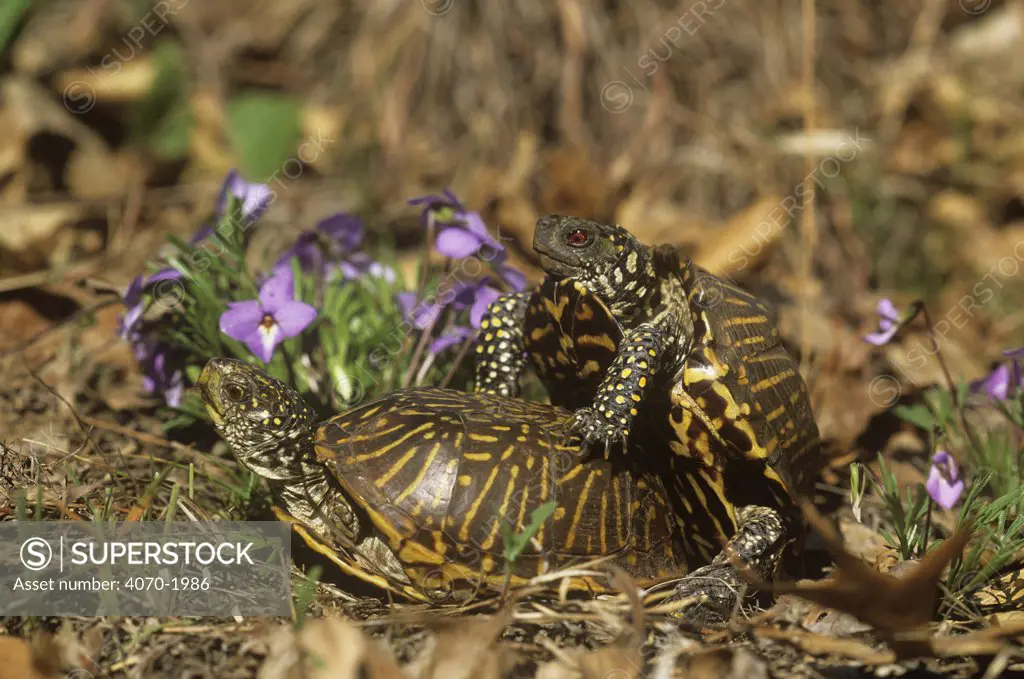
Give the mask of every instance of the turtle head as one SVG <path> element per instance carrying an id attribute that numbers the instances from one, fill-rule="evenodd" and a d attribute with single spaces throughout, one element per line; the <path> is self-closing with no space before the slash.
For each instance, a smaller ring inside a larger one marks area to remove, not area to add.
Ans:
<path id="1" fill-rule="evenodd" d="M 219 433 L 231 447 L 239 462 L 261 476 L 275 480 L 288 480 L 302 474 L 303 462 L 309 463 L 313 455 L 313 438 L 316 427 L 316 415 L 296 391 L 252 365 L 236 359 L 214 358 L 207 363 L 197 383 L 205 405 Z"/>
<path id="2" fill-rule="evenodd" d="M 635 303 L 653 288 L 655 275 L 651 260 L 650 249 L 619 225 L 608 225 L 577 217 L 558 215 L 547 215 L 539 219 L 535 229 L 533 246 L 540 258 L 541 265 L 549 277 L 575 279 L 614 309 L 628 303 Z"/>

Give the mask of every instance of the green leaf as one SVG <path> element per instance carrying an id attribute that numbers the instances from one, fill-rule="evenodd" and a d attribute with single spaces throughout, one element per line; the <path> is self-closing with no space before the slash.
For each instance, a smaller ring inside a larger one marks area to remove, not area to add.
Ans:
<path id="1" fill-rule="evenodd" d="M 180 44 L 171 39 L 158 41 L 153 47 L 153 61 L 156 73 L 152 87 L 145 97 L 134 106 L 131 117 L 131 135 L 133 143 L 141 146 L 163 160 L 179 159 L 187 154 L 193 123 L 188 103 L 186 60 L 184 52 Z"/>
<path id="2" fill-rule="evenodd" d="M 324 571 L 320 565 L 312 565 L 307 574 L 296 579 L 293 588 L 293 597 L 295 609 L 295 629 L 300 629 L 304 624 L 309 608 L 315 599 L 317 585 Z"/>
<path id="3" fill-rule="evenodd" d="M 266 181 L 280 172 L 288 158 L 296 157 L 297 145 L 301 135 L 300 111 L 298 103 L 290 97 L 277 93 L 247 92 L 235 96 L 227 103 L 228 135 L 233 149 L 239 161 L 241 173 L 251 180 L 257 178 L 261 181 Z"/>
<path id="4" fill-rule="evenodd" d="M 150 142 L 150 147 L 154 154 L 164 161 L 171 161 L 185 157 L 189 150 L 194 120 L 190 109 L 186 106 L 176 106 L 161 119 L 154 130 Z"/>
<path id="5" fill-rule="evenodd" d="M 23 16 L 32 4 L 32 0 L 4 0 L 4 2 L 0 2 L 0 53 L 4 50 L 19 24 Z"/>
<path id="6" fill-rule="evenodd" d="M 931 431 L 937 423 L 933 414 L 927 406 L 920 404 L 916 404 L 910 406 L 898 405 L 893 408 L 894 413 L 903 420 L 915 425 L 927 431 Z"/>
<path id="7" fill-rule="evenodd" d="M 530 523 L 524 529 L 522 533 L 516 534 L 507 522 L 502 524 L 502 529 L 505 546 L 505 558 L 508 563 L 513 563 L 527 546 L 534 535 L 538 532 L 542 525 L 554 512 L 557 506 L 556 501 L 550 501 L 535 508 L 531 513 Z"/>

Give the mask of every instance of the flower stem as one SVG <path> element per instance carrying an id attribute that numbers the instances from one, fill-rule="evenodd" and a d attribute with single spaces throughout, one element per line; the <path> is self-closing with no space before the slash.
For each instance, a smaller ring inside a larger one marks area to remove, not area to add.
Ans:
<path id="1" fill-rule="evenodd" d="M 927 502 L 927 509 L 926 513 L 923 537 L 920 550 L 919 551 L 919 558 L 923 559 L 927 549 L 931 526 L 931 521 L 933 505 L 933 501 L 929 495 Z"/>
<path id="2" fill-rule="evenodd" d="M 473 344 L 474 337 L 470 335 L 463 343 L 446 375 L 441 381 L 439 385 L 440 388 L 446 388 L 454 377 L 466 355 Z"/>
<path id="3" fill-rule="evenodd" d="M 940 343 L 934 331 L 934 327 L 929 312 L 921 300 L 914 301 L 915 313 L 921 313 L 926 323 L 928 335 L 934 344 L 934 352 L 946 382 L 965 434 L 976 455 L 980 455 L 982 448 L 973 429 L 967 421 L 964 405 L 961 401 L 957 387 L 952 377 L 942 351 Z"/>
<path id="4" fill-rule="evenodd" d="M 402 381 L 402 388 L 406 388 L 410 386 L 414 376 L 418 373 L 417 366 L 424 352 L 439 318 L 444 314 L 443 309 L 442 312 L 436 315 L 423 331 L 422 331 L 412 358 Z"/>

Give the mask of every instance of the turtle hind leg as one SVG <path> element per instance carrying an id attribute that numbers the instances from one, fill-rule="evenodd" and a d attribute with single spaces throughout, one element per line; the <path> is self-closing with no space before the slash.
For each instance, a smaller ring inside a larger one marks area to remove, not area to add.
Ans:
<path id="1" fill-rule="evenodd" d="M 732 562 L 730 557 L 737 559 L 764 581 L 773 581 L 785 547 L 790 541 L 789 532 L 779 511 L 765 506 L 751 505 L 737 509 L 738 528 L 736 532 L 723 549 L 708 565 L 688 573 L 676 587 L 673 598 L 698 597 L 697 603 L 678 613 L 697 628 L 727 622 L 749 588 L 749 582 Z"/>

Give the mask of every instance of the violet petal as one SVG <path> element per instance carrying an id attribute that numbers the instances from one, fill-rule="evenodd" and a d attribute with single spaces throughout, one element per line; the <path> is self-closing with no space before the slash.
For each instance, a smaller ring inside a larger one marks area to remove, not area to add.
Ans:
<path id="1" fill-rule="evenodd" d="M 930 471 L 925 486 L 927 491 L 934 501 L 945 509 L 951 509 L 957 502 L 964 489 L 964 483 L 963 479 L 952 482 L 943 477 L 937 467 L 933 466 Z"/>
<path id="2" fill-rule="evenodd" d="M 472 335 L 473 331 L 469 328 L 461 326 L 456 326 L 451 333 L 440 336 L 432 342 L 429 349 L 431 353 L 437 354 L 451 347 L 459 345 Z"/>
<path id="3" fill-rule="evenodd" d="M 364 227 L 359 217 L 348 213 L 338 213 L 320 221 L 316 228 L 323 233 L 340 244 L 348 251 L 356 250 L 361 245 L 364 235 Z"/>
<path id="4" fill-rule="evenodd" d="M 449 227 L 441 230 L 436 239 L 435 248 L 439 253 L 454 259 L 460 259 L 475 254 L 483 244 L 482 240 L 476 235 L 457 227 Z"/>
<path id="5" fill-rule="evenodd" d="M 863 336 L 863 339 L 869 343 L 876 346 L 882 346 L 888 343 L 895 335 L 899 327 L 894 325 L 894 326 L 886 330 L 873 333 L 869 333 Z"/>
<path id="6" fill-rule="evenodd" d="M 180 272 L 173 268 L 166 268 L 154 273 L 146 282 L 146 286 L 157 282 L 168 280 L 180 280 L 182 276 Z"/>
<path id="7" fill-rule="evenodd" d="M 984 391 L 991 399 L 1002 401 L 1007 399 L 1010 389 L 1011 374 L 1010 367 L 1004 363 L 995 368 L 989 375 L 973 383 L 971 388 L 977 391 Z"/>
<path id="8" fill-rule="evenodd" d="M 501 296 L 501 292 L 489 286 L 484 286 L 479 291 L 474 301 L 470 311 L 470 322 L 473 328 L 479 328 L 482 318 L 487 312 L 489 305 Z"/>
<path id="9" fill-rule="evenodd" d="M 286 338 L 294 337 L 300 334 L 316 319 L 317 311 L 313 306 L 299 301 L 293 301 L 285 304 L 274 313 L 274 318 L 281 331 L 281 335 Z"/>
<path id="10" fill-rule="evenodd" d="M 876 312 L 880 319 L 881 327 L 886 328 L 892 323 L 898 323 L 900 319 L 900 313 L 892 301 L 888 298 L 884 298 L 877 303 Z"/>
<path id="11" fill-rule="evenodd" d="M 260 287 L 259 300 L 266 312 L 272 314 L 285 305 L 295 299 L 294 278 L 290 269 L 277 269 L 274 274 Z"/>
<path id="12" fill-rule="evenodd" d="M 265 313 L 259 302 L 252 300 L 229 303 L 228 308 L 220 317 L 219 326 L 222 332 L 235 340 L 242 341 L 247 337 L 262 323 Z"/>
<path id="13" fill-rule="evenodd" d="M 142 299 L 142 295 L 145 285 L 141 276 L 136 276 L 131 282 L 127 288 L 123 296 L 123 303 L 127 306 L 131 307 L 140 304 Z"/>
<path id="14" fill-rule="evenodd" d="M 505 265 L 498 267 L 498 272 L 501 278 L 514 290 L 518 292 L 525 290 L 526 286 L 526 275 L 511 266 Z"/>
<path id="15" fill-rule="evenodd" d="M 400 292 L 395 295 L 395 299 L 403 319 L 408 319 L 410 316 L 417 303 L 417 297 L 415 292 Z"/>
<path id="16" fill-rule="evenodd" d="M 280 328 L 276 323 L 268 326 L 262 324 L 250 329 L 252 330 L 240 339 L 249 349 L 252 353 L 262 360 L 265 364 L 269 364 L 273 356 L 274 350 L 282 340 Z"/>

